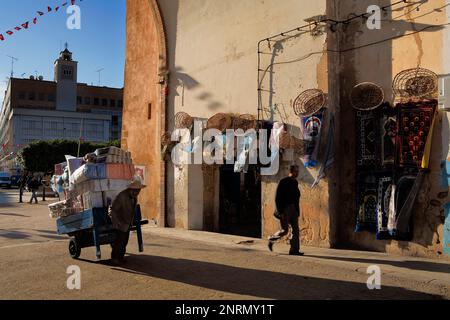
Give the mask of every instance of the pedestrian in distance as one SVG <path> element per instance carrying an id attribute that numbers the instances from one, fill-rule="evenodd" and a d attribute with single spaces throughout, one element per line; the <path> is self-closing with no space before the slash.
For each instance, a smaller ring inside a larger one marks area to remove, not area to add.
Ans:
<path id="1" fill-rule="evenodd" d="M 23 203 L 23 194 L 27 184 L 27 174 L 23 173 L 25 174 L 22 174 L 18 183 L 19 187 L 19 203 Z"/>
<path id="2" fill-rule="evenodd" d="M 112 250 L 111 257 L 113 264 L 119 264 L 124 262 L 124 257 L 125 255 L 130 233 L 130 229 L 132 225 L 140 191 L 146 187 L 146 186 L 142 184 L 140 180 L 135 180 L 129 185 L 127 189 L 119 194 L 108 209 L 108 213 L 112 220 L 113 228 L 116 232 L 116 239 L 112 244 Z"/>
<path id="3" fill-rule="evenodd" d="M 35 200 L 35 204 L 38 204 L 37 193 L 38 190 L 40 186 L 40 183 L 36 177 L 33 177 L 29 183 L 28 184 L 28 189 L 31 191 L 32 195 L 30 200 L 29 203 L 32 204 L 33 199 Z"/>
<path id="4" fill-rule="evenodd" d="M 270 251 L 273 251 L 273 247 L 274 243 L 280 240 L 288 234 L 289 226 L 291 226 L 292 232 L 292 238 L 290 241 L 290 248 L 289 255 L 303 256 L 303 254 L 300 250 L 300 233 L 298 220 L 300 216 L 300 210 L 299 205 L 301 196 L 297 180 L 299 173 L 299 167 L 296 165 L 291 165 L 288 177 L 284 178 L 279 182 L 276 193 L 275 201 L 276 207 L 276 211 L 274 215 L 280 219 L 281 229 L 273 235 L 269 237 L 269 241 L 268 246 Z"/>

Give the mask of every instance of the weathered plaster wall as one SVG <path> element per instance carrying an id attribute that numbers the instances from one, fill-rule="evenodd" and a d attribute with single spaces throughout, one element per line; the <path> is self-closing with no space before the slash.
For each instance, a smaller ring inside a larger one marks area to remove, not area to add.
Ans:
<path id="1" fill-rule="evenodd" d="M 164 218 L 161 214 L 164 205 L 162 201 L 163 189 L 163 174 L 161 165 L 160 146 L 160 137 L 165 123 L 163 101 L 161 94 L 160 76 L 161 70 L 165 63 L 162 53 L 165 49 L 162 44 L 162 26 L 158 24 L 157 13 L 154 6 L 157 4 L 151 0 L 127 0 L 127 28 L 124 103 L 122 138 L 123 148 L 132 152 L 133 159 L 135 164 L 146 166 L 146 182 L 148 187 L 141 192 L 140 201 L 145 216 L 156 220 L 158 224 L 164 226 Z"/>
<path id="2" fill-rule="evenodd" d="M 167 33 L 170 82 L 167 111 L 169 129 L 173 129 L 173 115 L 180 111 L 185 111 L 194 117 L 207 118 L 219 112 L 257 115 L 257 44 L 260 40 L 303 24 L 303 19 L 326 13 L 326 1 L 268 0 L 237 0 L 223 1 L 201 0 L 174 0 L 170 1 L 158 1 Z M 326 47 L 326 35 L 312 37 L 308 32 L 304 34 L 293 33 L 291 38 L 263 44 L 261 69 L 267 70 L 261 82 L 265 89 L 262 99 L 266 119 L 285 122 L 291 125 L 293 134 L 298 137 L 300 121 L 292 109 L 292 102 L 299 93 L 310 88 L 320 88 L 328 92 L 328 75 Z M 218 202 L 217 197 L 218 191 L 217 171 L 211 176 L 205 177 L 203 200 L 197 199 L 196 203 L 203 201 L 194 211 L 190 209 L 193 205 L 189 191 L 182 186 L 188 185 L 193 174 L 190 168 L 185 168 L 188 172 L 183 175 L 175 170 L 175 174 L 169 173 L 167 183 L 168 199 L 173 199 L 175 206 L 168 205 L 168 218 L 175 227 L 186 227 L 188 219 L 185 215 L 203 213 L 204 228 L 214 231 L 217 227 Z M 302 223 L 304 242 L 311 244 L 329 246 L 328 235 L 329 224 L 328 213 L 328 184 L 324 180 L 318 189 L 311 191 L 309 187 L 318 172 L 304 170 L 301 181 L 303 194 L 302 203 Z M 263 228 L 265 236 L 277 229 L 279 224 L 272 218 L 275 182 L 287 174 L 286 166 L 294 160 L 285 162 L 285 169 L 278 176 L 263 180 L 262 188 Z M 196 181 L 202 181 L 202 175 L 197 174 Z M 189 180 L 182 183 L 177 177 L 182 177 Z"/>
<path id="3" fill-rule="evenodd" d="M 382 241 L 375 240 L 375 235 L 367 232 L 354 233 L 356 212 L 355 203 L 355 130 L 354 113 L 348 102 L 349 93 L 354 85 L 364 81 L 374 82 L 382 86 L 386 94 L 386 100 L 393 102 L 391 84 L 395 75 L 402 70 L 420 66 L 441 74 L 445 72 L 443 65 L 444 52 L 443 31 L 436 28 L 426 28 L 432 25 L 438 25 L 448 22 L 445 10 L 434 10 L 440 7 L 444 9 L 445 1 L 437 0 L 422 4 L 420 11 L 412 10 L 411 6 L 398 10 L 402 5 L 396 7 L 394 12 L 389 11 L 383 17 L 381 30 L 369 30 L 360 20 L 340 27 L 337 46 L 341 53 L 338 58 L 334 53 L 334 60 L 340 69 L 332 83 L 338 82 L 340 107 L 338 128 L 339 144 L 337 169 L 340 173 L 340 183 L 339 208 L 336 212 L 338 221 L 336 230 L 337 242 L 340 246 L 350 246 L 373 250 L 412 255 L 438 256 L 442 253 L 443 219 L 443 204 L 448 191 L 442 188 L 441 163 L 444 148 L 441 142 L 443 129 L 442 113 L 439 114 L 435 129 L 431 161 L 431 171 L 423 185 L 414 210 L 414 237 L 412 242 Z M 368 6 L 374 4 L 373 1 L 334 1 L 334 12 L 339 19 L 344 19 L 354 13 L 366 12 Z M 377 1 L 379 6 L 383 6 L 392 3 L 387 0 Z M 403 35 L 423 29 L 427 29 L 413 35 L 397 38 Z"/>

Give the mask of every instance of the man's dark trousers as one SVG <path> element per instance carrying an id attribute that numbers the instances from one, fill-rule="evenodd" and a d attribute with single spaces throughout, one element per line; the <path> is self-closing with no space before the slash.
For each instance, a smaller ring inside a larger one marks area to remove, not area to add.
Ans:
<path id="1" fill-rule="evenodd" d="M 290 205 L 284 209 L 280 221 L 281 227 L 282 229 L 278 231 L 275 235 L 271 237 L 270 241 L 276 241 L 287 235 L 289 230 L 289 224 L 292 228 L 292 238 L 290 242 L 291 246 L 290 253 L 298 253 L 300 250 L 300 244 L 299 233 L 300 233 L 298 221 L 299 217 L 299 213 L 294 205 Z"/>
<path id="2" fill-rule="evenodd" d="M 112 250 L 111 257 L 112 259 L 123 260 L 126 252 L 126 248 L 129 240 L 130 231 L 124 232 L 117 230 L 116 231 L 116 239 L 112 245 Z"/>

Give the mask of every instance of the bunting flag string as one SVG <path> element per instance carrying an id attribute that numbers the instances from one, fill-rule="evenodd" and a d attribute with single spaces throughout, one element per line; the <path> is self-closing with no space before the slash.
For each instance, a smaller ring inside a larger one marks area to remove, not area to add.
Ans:
<path id="1" fill-rule="evenodd" d="M 59 6 L 54 7 L 54 8 L 50 6 L 47 6 L 47 13 L 54 12 L 58 12 L 61 7 L 66 7 L 69 3 L 65 2 Z M 29 29 L 30 24 L 28 20 L 18 26 L 14 27 L 13 30 L 17 31 L 17 32 L 23 29 Z M 37 11 L 37 16 L 35 16 L 32 20 L 33 25 L 36 25 L 38 21 L 38 18 L 43 16 L 46 14 L 42 11 Z M 12 36 L 14 35 L 14 32 L 10 29 L 5 32 L 7 35 Z M 5 41 L 6 39 L 2 32 L 1 34 L 0 32 L 0 41 Z M 70 3 L 71 5 L 76 5 L 76 0 L 71 0 Z M 79 0 L 77 1 L 81 2 L 84 0 Z"/>

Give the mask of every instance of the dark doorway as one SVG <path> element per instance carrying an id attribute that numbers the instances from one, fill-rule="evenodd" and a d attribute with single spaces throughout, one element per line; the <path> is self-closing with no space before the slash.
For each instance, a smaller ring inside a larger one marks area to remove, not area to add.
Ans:
<path id="1" fill-rule="evenodd" d="M 247 173 L 235 173 L 233 165 L 223 165 L 220 170 L 220 198 L 219 221 L 219 232 L 221 233 L 259 238 L 261 237 L 261 182 L 258 176 L 258 170 L 255 166 L 250 166 Z"/>

